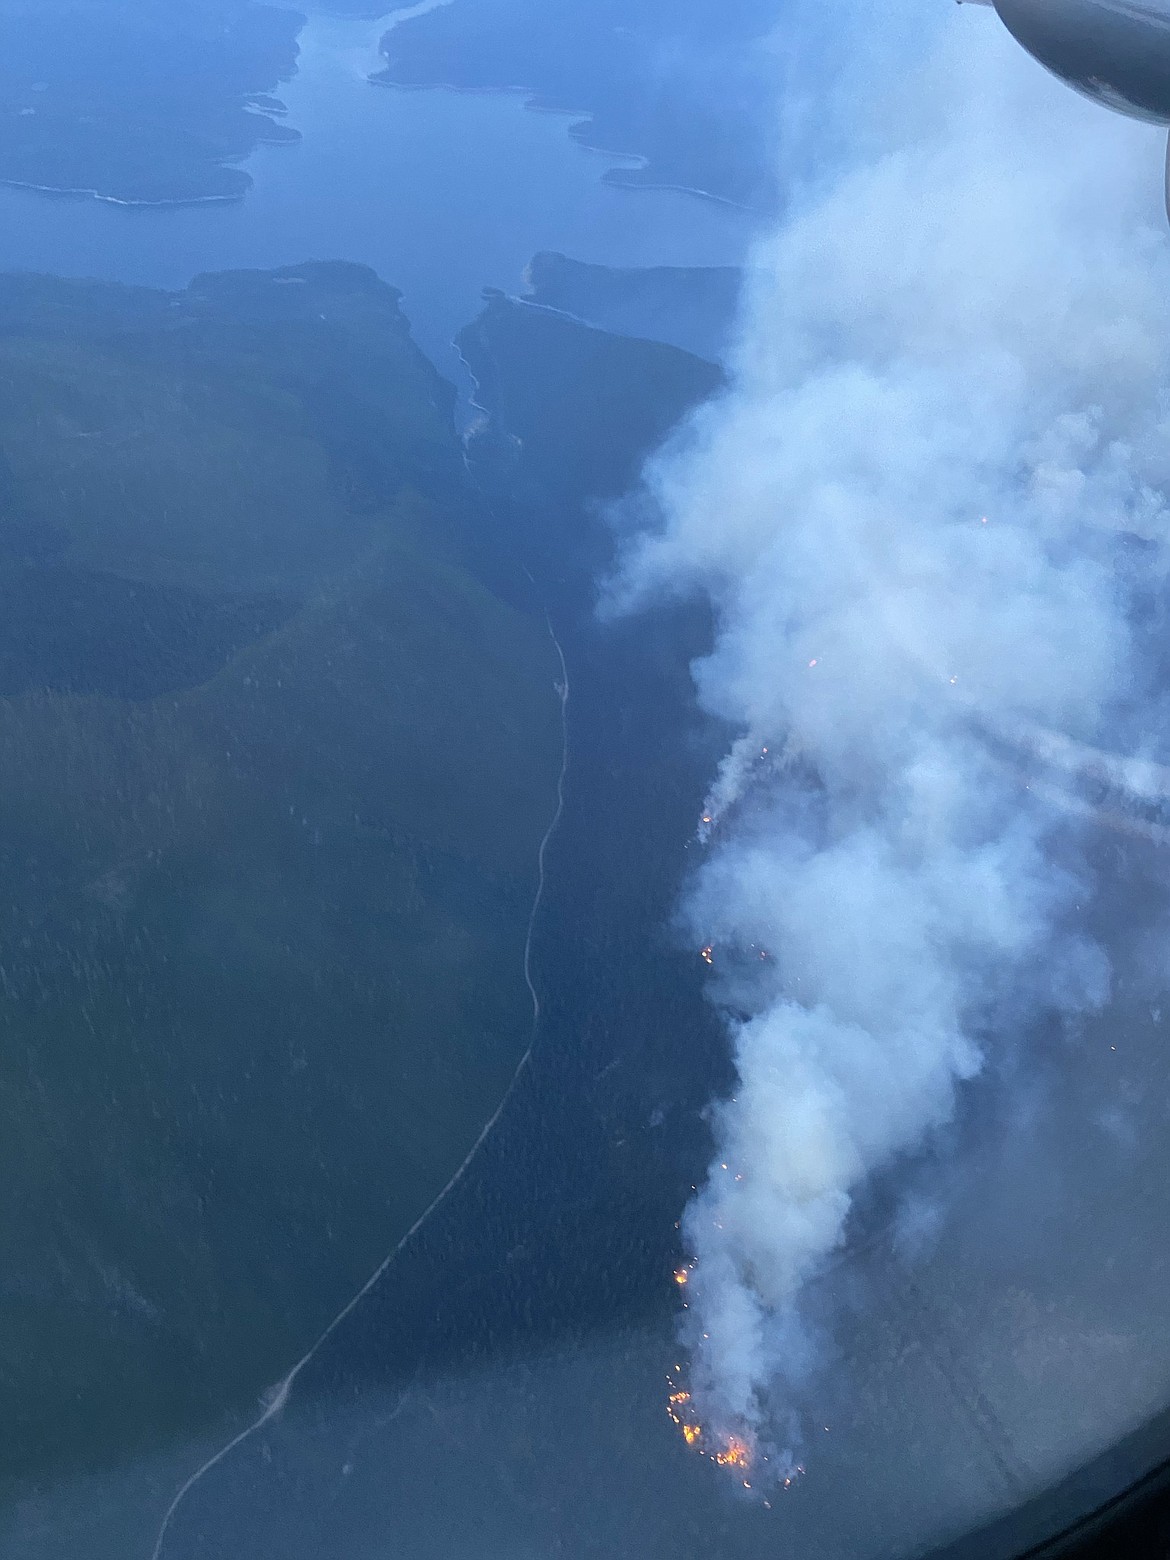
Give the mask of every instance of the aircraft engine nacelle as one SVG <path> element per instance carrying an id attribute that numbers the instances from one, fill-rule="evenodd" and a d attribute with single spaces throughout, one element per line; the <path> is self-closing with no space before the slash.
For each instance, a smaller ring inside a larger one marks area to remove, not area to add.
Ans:
<path id="1" fill-rule="evenodd" d="M 1068 84 L 1111 109 L 1147 121 L 1170 125 L 1170 0 L 980 0 L 993 5 L 1007 29 L 1033 57 Z"/>
<path id="2" fill-rule="evenodd" d="M 1102 105 L 1134 118 L 1170 127 L 1170 0 L 973 0 L 979 4 L 993 6 L 1007 29 L 1029 54 L 1066 83 Z M 1170 219 L 1170 147 L 1168 143 L 1164 192 L 1167 215 Z"/>

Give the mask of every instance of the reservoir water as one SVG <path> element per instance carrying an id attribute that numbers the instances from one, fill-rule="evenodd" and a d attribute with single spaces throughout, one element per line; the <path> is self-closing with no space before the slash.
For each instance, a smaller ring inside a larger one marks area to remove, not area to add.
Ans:
<path id="1" fill-rule="evenodd" d="M 743 257 L 755 224 L 750 214 L 678 191 L 622 189 L 602 182 L 615 159 L 587 152 L 567 135 L 568 117 L 530 112 L 522 94 L 395 90 L 370 84 L 386 22 L 348 21 L 317 15 L 303 30 L 298 74 L 279 90 L 300 145 L 262 147 L 248 163 L 255 186 L 243 202 L 144 207 L 0 187 L 0 269 L 41 271 L 178 290 L 201 272 L 341 258 L 367 264 L 399 289 L 416 338 L 449 379 L 463 374 L 452 337 L 479 312 L 484 286 L 519 292 L 527 263 L 538 250 L 558 250 L 578 259 L 617 266 L 737 264 Z M 473 1271 L 492 1273 L 500 1252 L 515 1245 L 512 1222 L 481 1217 L 486 1188 L 522 1222 L 528 1217 L 530 1167 L 547 1162 L 549 1140 L 580 1139 L 581 1067 L 594 1065 L 570 1025 L 546 1038 L 549 1063 L 516 1097 L 493 1150 L 435 1226 L 434 1244 L 397 1274 L 393 1293 L 421 1296 L 410 1318 L 375 1323 L 376 1348 L 363 1337 L 320 1361 L 327 1379 L 354 1369 L 397 1380 L 402 1360 L 419 1359 L 427 1343 L 434 1298 L 441 1294 L 446 1251 L 462 1248 Z M 0 1555 L 45 1560 L 69 1553 L 83 1560 L 147 1559 L 175 1489 L 253 1415 L 249 1404 L 225 1406 L 225 1423 L 197 1441 L 163 1448 L 126 1466 L 10 1492 L 0 1519 Z M 578 1154 L 560 1180 L 542 1186 L 541 1215 L 556 1219 L 596 1177 L 595 1155 Z M 560 896 L 573 899 L 564 859 L 590 860 L 598 820 L 587 811 L 559 849 Z M 448 1321 L 456 1337 L 479 1335 L 499 1303 L 478 1292 L 455 1302 Z M 224 1463 L 199 1485 L 198 1496 L 234 1526 L 233 1500 L 214 1475 L 247 1476 L 251 1463 Z M 555 913 L 546 917 L 545 947 L 575 948 L 576 927 L 557 927 Z M 661 762 L 672 754 L 666 704 L 661 705 Z M 167 1552 L 185 1554 L 187 1532 L 175 1530 Z M 610 700 L 598 699 L 599 727 L 609 729 Z M 271 1533 L 278 1545 L 295 1537 L 282 1520 Z M 598 1219 L 593 1242 L 605 1244 L 608 1222 Z M 603 749 L 581 724 L 581 746 Z M 666 918 L 663 904 L 642 920 Z M 698 790 L 682 807 L 689 820 Z"/>
<path id="2" fill-rule="evenodd" d="M 518 292 L 524 267 L 538 249 L 559 250 L 579 259 L 619 266 L 737 264 L 750 238 L 754 219 L 735 208 L 667 190 L 629 191 L 604 183 L 601 177 L 616 160 L 586 151 L 567 136 L 567 117 L 527 111 L 524 95 L 390 89 L 370 83 L 386 21 L 349 21 L 317 15 L 302 32 L 298 74 L 280 90 L 290 124 L 304 135 L 300 145 L 261 147 L 248 165 L 256 184 L 244 201 L 167 207 L 129 207 L 82 197 L 54 197 L 14 188 L 0 189 L 0 270 L 36 270 L 176 289 L 202 271 L 284 265 L 312 259 L 344 259 L 368 264 L 401 291 L 416 338 L 450 378 L 459 374 L 451 339 L 478 311 L 483 286 Z"/>
<path id="3" fill-rule="evenodd" d="M 1092 1364 L 1120 1389 L 1108 1425 L 1097 1393 L 1068 1391 L 1092 1412 L 1078 1448 L 1119 1435 L 1163 1401 L 1165 1262 L 1147 1232 L 1164 1226 L 1164 1171 L 1110 1160 L 1085 1193 L 1085 1139 L 1071 1135 L 1051 1214 L 1047 1256 L 1017 1209 L 1007 1157 L 954 1196 L 953 1244 L 980 1220 L 1010 1225 L 963 1251 L 942 1246 L 935 1276 L 857 1321 L 841 1371 L 826 1387 L 824 1442 L 811 1447 L 810 1476 L 772 1509 L 742 1500 L 685 1449 L 665 1419 L 664 1389 L 673 1349 L 662 1196 L 626 1172 L 638 1153 L 667 1180 L 686 1159 L 673 1142 L 711 1096 L 718 1039 L 702 1004 L 699 962 L 661 944 L 671 905 L 670 869 L 645 870 L 650 840 L 677 866 L 715 758 L 689 724 L 685 633 L 597 626 L 589 581 L 553 582 L 547 602 L 567 655 L 573 689 L 566 816 L 549 850 L 549 887 L 533 949 L 544 1014 L 533 1063 L 470 1172 L 355 1315 L 320 1350 L 279 1416 L 234 1444 L 256 1415 L 254 1404 L 226 1405 L 221 1426 L 123 1467 L 23 1489 L 0 1516 L 2 1560 L 148 1560 L 159 1539 L 165 1560 L 323 1560 L 400 1554 L 415 1560 L 660 1557 L 743 1560 L 784 1551 L 837 1560 L 921 1550 L 925 1538 L 1013 1505 L 1047 1470 L 1005 1478 L 999 1448 L 1006 1422 L 1026 1445 L 1049 1433 L 1042 1400 L 1001 1340 L 1053 1336 L 1061 1347 L 1057 1373 Z M 299 74 L 281 90 L 302 144 L 261 149 L 249 164 L 256 186 L 240 204 L 144 208 L 0 189 L 0 269 L 35 269 L 179 289 L 201 271 L 340 258 L 366 263 L 400 289 L 417 339 L 451 379 L 460 375 L 451 337 L 478 312 L 483 286 L 517 292 L 530 256 L 545 248 L 608 265 L 726 265 L 741 262 L 754 230 L 751 215 L 679 192 L 617 189 L 601 180 L 613 160 L 586 153 L 566 135 L 566 117 L 529 113 L 522 95 L 393 90 L 369 84 L 383 23 L 313 17 L 304 30 Z M 1012 1325 L 976 1339 L 989 1370 L 954 1388 L 961 1348 L 984 1297 L 1009 1309 Z M 1078 1305 L 1068 1271 L 1097 1274 L 1102 1296 Z M 1103 1499 L 1143 1464 L 1133 1452 L 1101 1481 Z M 1112 1251 L 1099 1270 L 1079 1243 L 1108 1228 Z M 875 1256 L 855 1281 L 859 1295 L 890 1278 Z M 162 1522 L 177 1490 L 205 1467 L 168 1528 Z M 1003 1270 L 985 1272 L 974 1254 L 1001 1251 Z M 853 1304 L 851 1274 L 833 1303 Z M 1145 1045 L 1164 1055 L 1153 1018 Z"/>

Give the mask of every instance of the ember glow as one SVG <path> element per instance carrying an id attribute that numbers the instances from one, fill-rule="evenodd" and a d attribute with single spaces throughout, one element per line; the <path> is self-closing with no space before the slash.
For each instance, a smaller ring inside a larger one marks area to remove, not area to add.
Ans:
<path id="1" fill-rule="evenodd" d="M 747 1469 L 751 1463 L 751 1450 L 747 1443 L 735 1436 L 730 1436 L 725 1449 L 715 1454 L 714 1459 L 719 1466 Z"/>
<path id="2" fill-rule="evenodd" d="M 703 1425 L 694 1418 L 692 1393 L 678 1385 L 672 1376 L 667 1376 L 669 1391 L 667 1413 L 680 1430 L 687 1446 L 695 1449 L 718 1467 L 736 1470 L 742 1475 L 751 1468 L 755 1459 L 755 1446 L 746 1431 L 741 1434 L 724 1434 L 717 1437 L 705 1431 Z M 687 1269 L 680 1269 L 674 1276 L 679 1281 L 679 1273 L 686 1273 Z M 789 1475 L 786 1485 L 792 1481 Z"/>
<path id="3" fill-rule="evenodd" d="M 711 781 L 680 915 L 684 936 L 720 948 L 720 980 L 711 982 L 737 1075 L 734 1095 L 712 1106 L 713 1163 L 681 1222 L 691 1275 L 679 1321 L 702 1452 L 718 1461 L 735 1447 L 797 1443 L 814 1422 L 825 1318 L 812 1285 L 870 1217 L 862 1190 L 875 1175 L 896 1194 L 907 1157 L 943 1155 L 986 1055 L 1012 1055 L 1037 1020 L 1075 1025 L 1110 999 L 1110 962 L 1092 938 L 1096 820 L 1055 808 L 1003 764 L 998 730 L 1055 732 L 1078 753 L 1120 746 L 1162 763 L 1164 713 L 1147 706 L 1146 642 L 1130 622 L 1169 566 L 1170 508 L 1165 499 L 1165 411 L 1170 395 L 1170 249 L 1150 225 L 1150 195 L 1164 151 L 1146 132 L 1058 93 L 970 10 L 893 0 L 912 88 L 902 114 L 872 53 L 873 19 L 859 0 L 841 0 L 833 68 L 857 73 L 845 122 L 807 148 L 813 174 L 754 256 L 729 385 L 645 471 L 651 527 L 629 541 L 611 596 L 616 609 L 692 591 L 708 600 L 716 627 L 712 651 L 693 666 L 701 706 L 735 733 Z M 803 0 L 786 9 L 786 47 L 818 49 L 826 7 Z"/>

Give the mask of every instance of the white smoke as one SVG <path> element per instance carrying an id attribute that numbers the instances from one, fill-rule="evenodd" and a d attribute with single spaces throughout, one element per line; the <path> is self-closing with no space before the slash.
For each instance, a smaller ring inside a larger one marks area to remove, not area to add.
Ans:
<path id="1" fill-rule="evenodd" d="M 647 472 L 662 527 L 630 545 L 614 595 L 623 606 L 660 591 L 706 593 L 716 610 L 716 646 L 694 670 L 703 705 L 742 732 L 715 778 L 701 833 L 707 848 L 684 912 L 697 946 L 709 944 L 734 1043 L 738 1090 L 715 1110 L 718 1155 L 683 1224 L 694 1263 L 686 1288 L 695 1402 L 706 1433 L 768 1436 L 810 1349 L 801 1292 L 844 1241 L 861 1184 L 929 1142 L 991 1046 L 1018 1042 L 1039 1012 L 1099 1007 L 1108 994 L 1108 961 L 1077 929 L 1092 884 L 1080 849 L 1092 819 L 1028 789 L 1029 752 L 1086 753 L 1140 740 L 1144 669 L 1130 621 L 1136 535 L 1144 574 L 1165 577 L 1167 526 L 1162 494 L 1170 475 L 1170 245 L 1161 208 L 1161 135 L 1084 103 L 1019 52 L 990 11 L 909 0 L 835 12 L 817 7 L 820 58 L 838 54 L 839 76 L 820 83 L 825 105 L 847 103 L 852 122 L 823 127 L 833 167 L 811 163 L 785 223 L 756 253 L 731 385 Z"/>

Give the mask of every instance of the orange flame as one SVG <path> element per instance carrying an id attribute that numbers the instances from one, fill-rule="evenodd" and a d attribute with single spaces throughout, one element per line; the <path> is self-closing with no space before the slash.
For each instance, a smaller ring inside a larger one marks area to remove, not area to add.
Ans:
<path id="1" fill-rule="evenodd" d="M 727 1447 L 716 1454 L 714 1459 L 719 1466 L 723 1466 L 747 1469 L 751 1464 L 751 1449 L 745 1441 L 733 1435 L 729 1437 Z"/>

